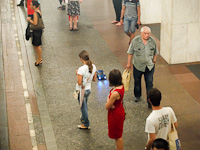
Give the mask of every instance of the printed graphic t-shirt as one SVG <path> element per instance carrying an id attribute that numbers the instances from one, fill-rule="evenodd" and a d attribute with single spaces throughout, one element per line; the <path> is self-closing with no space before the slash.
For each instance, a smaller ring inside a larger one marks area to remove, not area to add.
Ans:
<path id="1" fill-rule="evenodd" d="M 169 132 L 171 129 L 171 123 L 173 123 L 177 122 L 177 119 L 172 108 L 168 107 L 163 107 L 162 109 L 158 110 L 153 110 L 151 114 L 150 114 L 146 120 L 145 132 L 150 133 L 156 133 L 156 138 L 161 138 L 167 140 L 167 136 Z"/>

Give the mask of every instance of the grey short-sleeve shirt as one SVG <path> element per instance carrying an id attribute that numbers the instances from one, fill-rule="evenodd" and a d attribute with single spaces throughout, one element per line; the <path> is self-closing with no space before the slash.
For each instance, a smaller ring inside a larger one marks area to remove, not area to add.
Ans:
<path id="1" fill-rule="evenodd" d="M 140 7 L 140 3 L 139 0 L 130 0 L 132 1 L 127 0 L 123 0 L 123 5 L 127 8 L 125 10 L 124 17 L 129 18 L 137 18 L 138 16 L 137 11 L 137 7 Z"/>
<path id="2" fill-rule="evenodd" d="M 135 37 L 132 41 L 128 49 L 127 53 L 133 55 L 133 58 L 132 63 L 136 69 L 140 71 L 145 72 L 147 66 L 150 71 L 154 66 L 153 60 L 154 56 L 158 54 L 158 51 L 155 40 L 150 36 L 148 40 L 146 45 L 145 46 L 141 38 L 141 35 L 140 35 L 136 37 Z"/>

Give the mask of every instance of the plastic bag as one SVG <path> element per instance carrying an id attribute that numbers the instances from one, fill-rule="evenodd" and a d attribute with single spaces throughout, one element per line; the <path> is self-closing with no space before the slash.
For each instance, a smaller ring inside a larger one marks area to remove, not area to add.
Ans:
<path id="1" fill-rule="evenodd" d="M 129 89 L 131 77 L 131 73 L 130 70 L 126 69 L 123 71 L 122 78 L 122 83 L 123 81 L 125 91 L 128 91 Z"/>

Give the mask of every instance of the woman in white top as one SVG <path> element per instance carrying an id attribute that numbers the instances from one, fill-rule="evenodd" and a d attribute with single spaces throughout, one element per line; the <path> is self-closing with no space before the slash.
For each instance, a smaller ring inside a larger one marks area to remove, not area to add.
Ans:
<path id="1" fill-rule="evenodd" d="M 82 114 L 80 119 L 81 119 L 82 124 L 77 126 L 80 129 L 90 129 L 89 124 L 87 104 L 87 101 L 91 91 L 91 83 L 92 81 L 96 81 L 96 66 L 93 64 L 92 63 L 90 59 L 89 60 L 89 55 L 87 51 L 83 50 L 79 55 L 80 59 L 83 64 L 83 66 L 79 67 L 77 71 L 76 70 L 77 79 L 76 90 L 79 91 L 84 89 L 85 90 L 83 100 L 81 107 L 81 110 Z M 79 92 L 79 97 L 78 99 L 80 104 L 80 93 L 82 92 Z"/>

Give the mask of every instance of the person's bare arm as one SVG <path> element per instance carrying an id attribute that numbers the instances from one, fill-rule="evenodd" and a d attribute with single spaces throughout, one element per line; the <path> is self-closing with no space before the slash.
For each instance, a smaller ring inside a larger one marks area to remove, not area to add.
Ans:
<path id="1" fill-rule="evenodd" d="M 97 73 L 95 71 L 95 73 L 92 80 L 93 81 L 95 82 L 97 78 Z"/>
<path id="2" fill-rule="evenodd" d="M 138 7 L 137 8 L 138 19 L 137 24 L 140 25 L 141 23 L 140 18 L 141 14 L 140 10 L 140 6 Z"/>
<path id="3" fill-rule="evenodd" d="M 151 150 L 151 149 L 153 142 L 156 138 L 156 134 L 154 133 L 149 133 L 149 139 L 146 146 L 146 150 Z"/>
<path id="4" fill-rule="evenodd" d="M 108 111 L 111 107 L 112 110 L 114 102 L 118 99 L 120 98 L 120 97 L 119 93 L 115 91 L 115 92 L 112 93 L 109 99 L 109 96 L 107 99 L 107 104 L 106 102 L 105 107 Z"/>
<path id="5" fill-rule="evenodd" d="M 79 86 L 83 84 L 82 83 L 83 76 L 78 74 L 77 77 L 77 82 Z"/>
<path id="6" fill-rule="evenodd" d="M 130 69 L 131 69 L 131 63 L 133 55 L 129 54 L 128 55 L 127 68 Z"/>
<path id="7" fill-rule="evenodd" d="M 123 19 L 125 11 L 125 5 L 123 5 L 121 11 L 121 15 L 120 19 L 121 25 L 123 23 Z"/>

